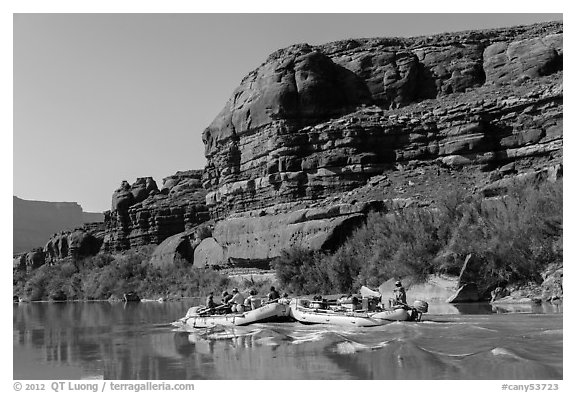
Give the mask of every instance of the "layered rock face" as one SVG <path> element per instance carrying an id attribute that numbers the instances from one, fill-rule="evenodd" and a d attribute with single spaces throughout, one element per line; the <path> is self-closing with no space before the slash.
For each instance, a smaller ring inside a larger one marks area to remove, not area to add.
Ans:
<path id="1" fill-rule="evenodd" d="M 367 211 L 410 206 L 431 206 L 438 196 L 456 189 L 482 193 L 488 197 L 502 194 L 515 181 L 554 181 L 562 176 L 563 89 L 562 84 L 562 23 L 548 24 L 405 39 L 401 38 L 341 41 L 319 46 L 297 45 L 276 52 L 244 79 L 222 111 L 203 134 L 208 162 L 203 179 L 208 192 L 206 199 L 212 218 L 217 220 L 212 237 L 203 240 L 194 252 L 194 266 L 233 265 L 270 260 L 288 248 L 331 249 L 365 219 Z"/>
<path id="2" fill-rule="evenodd" d="M 160 190 L 152 178 L 139 178 L 131 185 L 125 180 L 113 194 L 112 199 L 112 209 L 105 214 L 106 233 L 104 237 L 104 249 L 108 251 L 117 251 L 148 244 L 159 244 L 168 237 L 191 229 L 209 218 L 205 202 L 206 191 L 202 188 L 201 181 L 202 171 L 183 171 L 164 179 L 162 188 Z"/>
<path id="3" fill-rule="evenodd" d="M 555 160 L 554 165 L 562 161 L 562 23 L 550 23 L 525 27 L 442 35 L 424 38 L 348 40 L 315 47 L 300 45 L 278 51 L 244 79 L 222 111 L 203 134 L 208 162 L 204 175 L 204 186 L 210 190 L 206 199 L 213 219 L 223 218 L 231 213 L 263 208 L 282 202 L 313 201 L 354 189 L 367 183 L 369 178 L 416 163 L 455 168 L 474 166 L 489 171 L 514 162 L 524 160 L 518 167 L 531 165 L 525 160 Z"/>

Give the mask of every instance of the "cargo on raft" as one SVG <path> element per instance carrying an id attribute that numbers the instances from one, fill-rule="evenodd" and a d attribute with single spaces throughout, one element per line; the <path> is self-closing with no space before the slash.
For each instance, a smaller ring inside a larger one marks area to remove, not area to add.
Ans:
<path id="1" fill-rule="evenodd" d="M 370 311 L 366 309 L 359 309 L 352 307 L 346 307 L 342 304 L 338 305 L 331 304 L 325 300 L 312 300 L 295 298 L 290 303 L 290 315 L 299 322 L 306 324 L 329 324 L 347 326 L 367 327 L 384 325 L 396 321 L 420 321 L 423 313 L 428 312 L 428 303 L 421 301 L 416 301 L 413 306 L 403 305 L 395 307 L 389 310 L 378 310 Z"/>
<path id="2" fill-rule="evenodd" d="M 211 313 L 211 310 L 201 307 L 191 307 L 188 311 L 185 317 L 178 320 L 172 323 L 173 326 L 184 328 L 200 328 L 213 327 L 218 325 L 225 326 L 242 326 L 254 323 L 271 322 L 278 322 L 290 320 L 289 308 L 288 304 L 275 302 L 266 304 L 258 308 L 244 312 L 219 314 Z"/>

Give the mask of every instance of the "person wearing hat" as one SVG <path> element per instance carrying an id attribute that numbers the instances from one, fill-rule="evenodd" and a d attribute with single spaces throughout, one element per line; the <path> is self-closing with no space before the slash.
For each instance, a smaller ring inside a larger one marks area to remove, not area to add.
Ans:
<path id="1" fill-rule="evenodd" d="M 253 310 L 259 308 L 261 305 L 261 300 L 256 296 L 257 294 L 257 290 L 253 289 L 249 291 L 249 296 L 245 299 L 244 304 L 246 310 Z"/>
<path id="2" fill-rule="evenodd" d="M 225 290 L 222 294 L 222 302 L 223 304 L 227 304 L 232 298 L 232 295 L 230 294 L 226 291 Z"/>
<path id="3" fill-rule="evenodd" d="M 283 293 L 282 297 L 279 300 L 278 298 L 278 303 L 283 304 L 289 304 L 290 302 L 289 296 L 288 293 Z"/>
<path id="4" fill-rule="evenodd" d="M 233 306 L 231 308 L 232 312 L 238 312 L 240 313 L 244 311 L 244 301 L 245 299 L 243 295 L 239 292 L 237 288 L 234 288 L 232 292 L 232 298 L 227 303 Z"/>
<path id="5" fill-rule="evenodd" d="M 270 288 L 270 292 L 268 295 L 268 301 L 271 302 L 276 300 L 280 298 L 280 294 L 279 293 L 275 288 L 276 287 L 272 286 Z"/>
<path id="6" fill-rule="evenodd" d="M 217 307 L 217 305 L 214 301 L 213 296 L 213 292 L 209 292 L 211 293 L 207 296 L 206 302 L 206 306 L 208 309 L 212 309 L 216 307 Z"/>
<path id="7" fill-rule="evenodd" d="M 403 286 L 402 285 L 401 281 L 396 281 L 395 283 L 395 287 L 393 291 L 394 297 L 391 301 L 391 306 L 402 305 L 406 305 L 407 302 L 406 297 L 406 292 Z"/>

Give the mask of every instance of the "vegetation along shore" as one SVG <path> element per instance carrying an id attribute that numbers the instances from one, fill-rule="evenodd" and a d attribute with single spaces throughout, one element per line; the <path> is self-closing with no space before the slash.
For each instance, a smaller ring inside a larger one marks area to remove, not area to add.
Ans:
<path id="1" fill-rule="evenodd" d="M 256 282 L 247 280 L 241 281 L 241 287 L 261 289 L 263 294 L 267 286 L 276 282 L 291 294 L 307 294 L 356 293 L 361 286 L 378 287 L 382 282 L 395 277 L 413 277 L 422 281 L 430 274 L 462 275 L 462 257 L 471 254 L 475 256 L 475 266 L 470 266 L 468 273 L 485 295 L 503 281 L 528 287 L 543 283 L 541 275 L 550 265 L 562 263 L 562 181 L 535 187 L 518 187 L 505 198 L 490 201 L 475 197 L 467 197 L 459 193 L 451 193 L 433 209 L 404 209 L 387 213 L 371 213 L 365 224 L 357 229 L 335 252 L 312 251 L 296 248 L 285 251 L 271 263 L 277 274 L 274 278 Z M 238 283 L 231 280 L 226 273 L 213 269 L 193 269 L 186 260 L 180 260 L 171 265 L 157 267 L 149 263 L 153 247 L 146 246 L 116 254 L 105 253 L 52 265 L 45 265 L 29 272 L 19 272 L 14 277 L 14 293 L 23 299 L 36 300 L 102 300 L 120 298 L 126 293 L 134 292 L 145 298 L 177 299 L 183 297 L 203 296 L 210 292 L 219 293 Z"/>

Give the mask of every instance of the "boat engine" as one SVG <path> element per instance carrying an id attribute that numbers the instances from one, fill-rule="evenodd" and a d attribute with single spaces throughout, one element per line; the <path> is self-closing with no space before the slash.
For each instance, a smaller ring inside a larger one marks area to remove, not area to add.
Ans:
<path id="1" fill-rule="evenodd" d="M 424 301 L 420 300 L 415 300 L 413 306 L 417 311 L 423 313 L 427 313 L 428 311 L 428 303 Z"/>
<path id="2" fill-rule="evenodd" d="M 412 316 L 413 320 L 417 321 L 421 321 L 423 313 L 427 313 L 428 311 L 428 303 L 424 301 L 420 300 L 415 300 L 413 305 L 412 308 Z"/>

